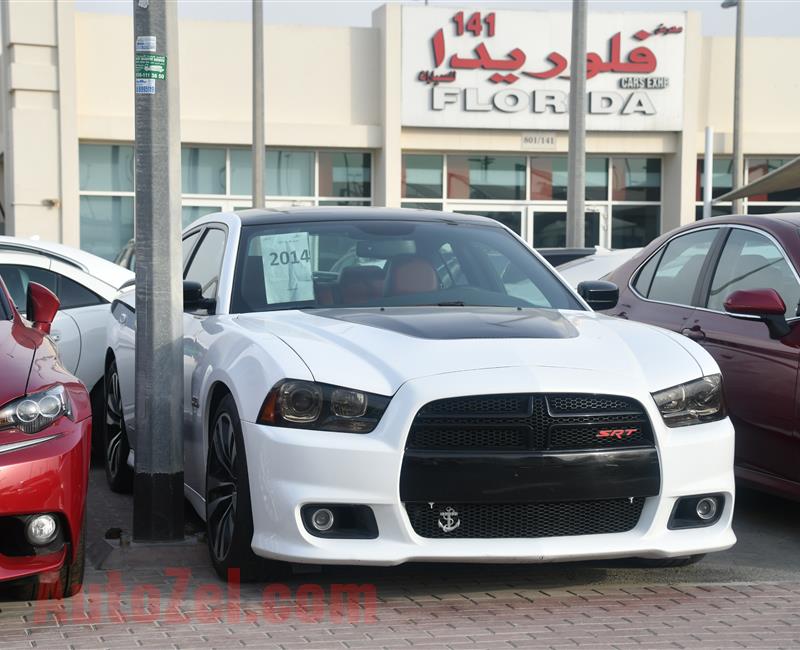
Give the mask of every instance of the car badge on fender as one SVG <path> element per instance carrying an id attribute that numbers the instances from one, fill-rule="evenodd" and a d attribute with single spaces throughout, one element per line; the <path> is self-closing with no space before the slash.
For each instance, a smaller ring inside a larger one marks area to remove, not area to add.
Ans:
<path id="1" fill-rule="evenodd" d="M 439 513 L 438 525 L 445 534 L 451 532 L 459 527 L 461 522 L 457 511 L 451 507 L 448 507 L 447 509 Z"/>

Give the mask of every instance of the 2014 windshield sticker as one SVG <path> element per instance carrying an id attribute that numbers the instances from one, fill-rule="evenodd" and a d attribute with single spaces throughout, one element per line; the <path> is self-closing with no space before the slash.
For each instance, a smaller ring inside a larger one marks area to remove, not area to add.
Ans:
<path id="1" fill-rule="evenodd" d="M 260 237 L 261 253 L 264 270 L 267 300 L 269 304 L 302 302 L 314 300 L 313 274 L 309 236 L 307 232 L 299 232 L 265 236 Z"/>

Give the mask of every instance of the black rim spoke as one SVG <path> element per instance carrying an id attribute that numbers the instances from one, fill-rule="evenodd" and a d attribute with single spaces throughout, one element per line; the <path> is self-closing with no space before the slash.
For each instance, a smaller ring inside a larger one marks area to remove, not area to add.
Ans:
<path id="1" fill-rule="evenodd" d="M 107 466 L 111 475 L 116 476 L 122 462 L 127 462 L 127 459 L 122 459 L 123 427 L 121 400 L 119 384 L 119 377 L 115 366 L 112 366 L 108 379 L 108 384 L 106 390 L 106 458 Z"/>
<path id="2" fill-rule="evenodd" d="M 234 534 L 237 499 L 237 482 L 235 468 L 237 450 L 233 423 L 228 413 L 222 413 L 218 418 L 212 431 L 207 479 L 207 518 L 210 544 L 215 558 L 219 561 L 224 561 L 230 550 Z"/>

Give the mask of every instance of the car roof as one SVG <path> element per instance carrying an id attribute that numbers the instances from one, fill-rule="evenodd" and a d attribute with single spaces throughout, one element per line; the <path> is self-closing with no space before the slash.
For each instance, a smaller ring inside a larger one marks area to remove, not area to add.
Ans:
<path id="1" fill-rule="evenodd" d="M 294 207 L 290 208 L 237 210 L 235 214 L 240 219 L 243 226 L 272 224 L 301 221 L 386 220 L 406 220 L 434 222 L 448 222 L 469 223 L 502 227 L 501 223 L 488 217 L 430 210 L 406 208 L 391 208 L 352 206 L 333 206 L 331 207 Z M 202 221 L 214 215 L 206 215 Z"/>
<path id="2" fill-rule="evenodd" d="M 121 267 L 107 260 L 82 250 L 58 243 L 7 236 L 0 236 L 0 255 L 4 252 L 14 252 L 42 256 L 68 264 L 116 289 L 132 279 L 135 275 L 129 270 Z"/>

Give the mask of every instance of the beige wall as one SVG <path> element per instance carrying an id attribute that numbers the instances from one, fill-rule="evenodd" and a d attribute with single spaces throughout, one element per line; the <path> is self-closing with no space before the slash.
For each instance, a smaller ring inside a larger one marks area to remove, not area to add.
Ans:
<path id="1" fill-rule="evenodd" d="M 299 26 L 268 26 L 265 31 L 266 137 L 269 144 L 303 146 L 376 147 L 381 145 L 379 46 L 377 30 L 362 28 L 330 28 Z M 251 31 L 248 23 L 180 21 L 180 49 L 181 117 L 182 142 L 248 144 L 251 138 Z M 80 139 L 109 140 L 133 140 L 133 88 L 132 21 L 128 17 L 78 13 L 76 17 L 76 61 L 78 130 Z"/>

